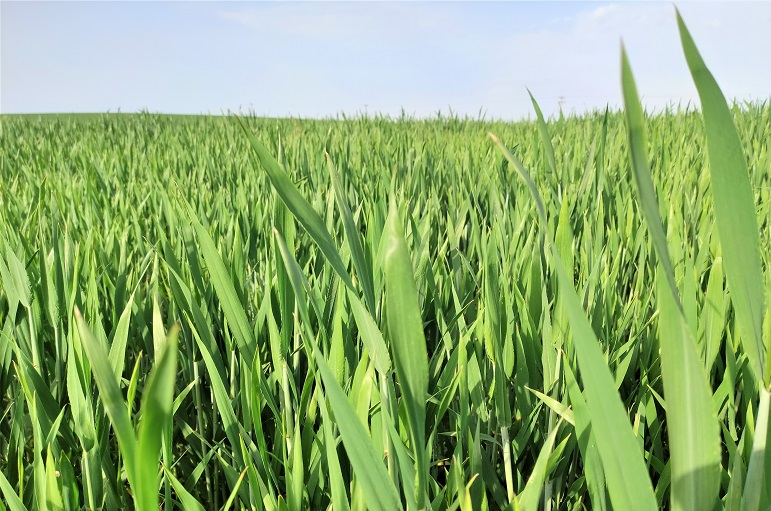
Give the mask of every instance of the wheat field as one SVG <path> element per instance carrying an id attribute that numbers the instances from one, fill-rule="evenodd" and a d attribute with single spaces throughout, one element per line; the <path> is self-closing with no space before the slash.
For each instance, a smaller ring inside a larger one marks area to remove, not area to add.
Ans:
<path id="1" fill-rule="evenodd" d="M 701 109 L 676 105 L 659 112 L 644 112 L 623 49 L 621 85 L 625 108 L 545 119 L 533 97 L 534 122 L 373 117 L 319 120 L 125 114 L 0 117 L 0 510 L 138 509 L 395 510 L 750 510 L 771 509 L 771 356 L 771 316 L 767 309 L 771 188 L 771 108 L 768 103 L 727 103 L 678 15 L 685 57 L 701 100 Z"/>

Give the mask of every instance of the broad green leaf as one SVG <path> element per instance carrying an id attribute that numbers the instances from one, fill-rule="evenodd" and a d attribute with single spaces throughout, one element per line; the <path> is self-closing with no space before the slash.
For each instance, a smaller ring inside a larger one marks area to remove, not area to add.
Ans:
<path id="1" fill-rule="evenodd" d="M 713 76 L 705 64 L 679 12 L 677 18 L 684 54 L 700 97 L 707 142 L 712 196 L 714 201 L 715 221 L 722 251 L 725 274 L 741 335 L 741 340 L 752 370 L 759 382 L 763 380 L 763 371 L 766 355 L 762 335 L 764 311 L 764 281 L 761 268 L 759 230 L 755 207 L 755 200 L 749 178 L 747 163 L 742 149 L 742 145 L 724 96 Z"/>
<path id="2" fill-rule="evenodd" d="M 771 509 L 771 428 L 769 423 L 770 415 L 771 392 L 765 389 L 761 389 L 760 401 L 754 434 L 754 440 L 752 446 L 752 452 L 747 470 L 741 507 L 741 511 L 762 510 Z"/>
<path id="3" fill-rule="evenodd" d="M 157 362 L 166 342 L 166 333 L 158 301 L 158 295 L 153 293 L 153 304 L 152 308 L 153 312 L 152 326 L 153 338 L 153 346 L 154 362 Z"/>
<path id="4" fill-rule="evenodd" d="M 658 273 L 659 339 L 664 396 L 667 403 L 667 420 L 671 467 L 671 505 L 673 510 L 696 511 L 713 508 L 718 498 L 721 460 L 720 429 L 711 402 L 712 392 L 694 340 L 688 327 L 676 284 L 667 246 L 647 159 L 647 149 L 644 135 L 642 110 L 626 52 L 622 48 L 622 84 L 634 175 L 646 222 L 653 239 L 661 269 Z"/>
<path id="5" fill-rule="evenodd" d="M 563 419 L 570 424 L 575 426 L 575 421 L 573 411 L 562 403 L 551 397 L 542 393 L 542 392 L 526 387 L 526 388 Z"/>
<path id="6" fill-rule="evenodd" d="M 117 378 L 121 377 L 124 369 L 131 314 L 133 305 L 134 293 L 132 293 L 124 310 L 120 317 L 114 333 L 109 352 L 108 358 L 115 372 Z"/>
<path id="7" fill-rule="evenodd" d="M 157 357 L 142 394 L 141 417 L 137 447 L 137 481 L 139 486 L 135 489 L 137 496 L 137 509 L 146 510 L 158 509 L 158 489 L 159 461 L 161 453 L 161 444 L 163 432 L 171 420 L 173 397 L 176 379 L 177 355 L 177 339 L 179 328 L 175 325 L 166 337 L 166 342 Z"/>
<path id="8" fill-rule="evenodd" d="M 647 155 L 647 143 L 644 128 L 644 120 L 643 113 L 636 86 L 625 50 L 622 46 L 621 58 L 622 76 L 622 88 L 627 125 L 627 129 L 633 174 L 642 210 L 658 256 L 658 260 L 662 267 L 670 289 L 673 295 L 673 301 L 682 315 L 683 311 L 675 280 L 665 232 L 659 216 L 659 208 Z"/>
<path id="9" fill-rule="evenodd" d="M 717 500 L 719 488 L 721 452 L 720 447 L 720 430 L 711 401 L 711 393 L 704 370 L 689 329 L 672 299 L 672 294 L 663 276 L 659 273 L 658 291 L 659 303 L 659 338 L 664 396 L 667 403 L 667 423 L 671 468 L 671 505 L 674 510 L 697 510 L 712 509 Z"/>
<path id="10" fill-rule="evenodd" d="M 731 465 L 730 480 L 725 499 L 725 511 L 741 511 L 742 491 L 744 487 L 744 480 L 745 476 L 744 471 L 744 466 L 741 454 L 736 454 Z"/>
<path id="11" fill-rule="evenodd" d="M 337 382 L 342 386 L 346 379 L 346 374 L 345 343 L 343 329 L 343 322 L 346 288 L 341 283 L 337 287 L 337 297 L 332 324 L 332 331 L 330 340 L 329 357 L 329 363 Z"/>
<path id="12" fill-rule="evenodd" d="M 240 474 L 236 481 L 230 494 L 227 500 L 221 509 L 221 511 L 226 511 L 230 510 L 237 497 L 240 486 L 247 472 L 247 469 L 244 469 Z"/>
<path id="13" fill-rule="evenodd" d="M 556 174 L 556 163 L 555 154 L 548 128 L 541 110 L 529 88 L 527 91 L 537 116 L 537 125 L 541 141 L 543 145 L 546 156 L 546 160 L 548 165 L 548 169 L 552 174 Z"/>
<path id="14" fill-rule="evenodd" d="M 418 508 L 423 509 L 428 473 L 428 463 L 425 450 L 425 409 L 428 390 L 428 359 L 420 308 L 417 298 L 417 290 L 413 276 L 412 262 L 403 233 L 402 222 L 396 206 L 393 202 L 384 230 L 385 264 L 385 281 L 386 287 L 385 298 L 386 314 L 393 352 L 393 359 L 397 377 L 403 393 L 408 415 L 413 452 L 416 458 L 417 478 L 416 497 Z"/>
<path id="15" fill-rule="evenodd" d="M 592 429 L 588 408 L 569 365 L 564 363 L 565 378 L 567 389 L 573 410 L 575 422 L 576 437 L 583 461 L 585 474 L 593 508 L 602 511 L 607 510 L 606 485 L 602 463 Z"/>
<path id="16" fill-rule="evenodd" d="M 27 511 L 27 508 L 23 504 L 21 500 L 18 496 L 2 471 L 0 471 L 0 488 L 5 499 L 5 503 L 10 511 Z"/>
<path id="17" fill-rule="evenodd" d="M 360 334 L 362 341 L 368 352 L 369 356 L 379 373 L 384 374 L 388 374 L 391 368 L 391 360 L 388 349 L 382 334 L 372 316 L 368 313 L 359 299 L 354 292 L 349 290 L 348 296 L 352 312 Z"/>
<path id="18" fill-rule="evenodd" d="M 62 498 L 62 491 L 61 484 L 57 475 L 57 470 L 54 461 L 50 446 L 48 445 L 45 465 L 46 481 L 46 504 L 49 511 L 64 511 L 64 502 Z"/>
<path id="19" fill-rule="evenodd" d="M 702 316 L 705 326 L 704 330 L 705 342 L 705 367 L 709 369 L 713 366 L 715 360 L 719 353 L 721 337 L 725 328 L 725 304 L 724 281 L 722 265 L 722 258 L 718 257 L 713 262 L 710 268 L 710 273 L 703 305 Z"/>
<path id="20" fill-rule="evenodd" d="M 169 470 L 165 468 L 165 475 L 171 482 L 177 497 L 182 505 L 184 511 L 204 511 L 204 508 L 201 504 Z"/>
<path id="21" fill-rule="evenodd" d="M 10 245 L 6 242 L 5 247 L 5 251 L 8 275 L 3 272 L 2 277 L 5 282 L 6 290 L 10 299 L 16 299 L 26 308 L 31 307 L 32 297 L 31 284 L 24 265 L 19 259 L 15 252 L 11 249 Z M 0 265 L 1 270 L 6 265 Z"/>

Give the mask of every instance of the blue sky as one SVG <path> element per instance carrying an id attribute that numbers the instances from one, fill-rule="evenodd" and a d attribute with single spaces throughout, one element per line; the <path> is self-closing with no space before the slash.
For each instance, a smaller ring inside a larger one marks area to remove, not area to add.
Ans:
<path id="1" fill-rule="evenodd" d="M 620 103 L 619 46 L 622 37 L 628 50 L 643 101 L 649 107 L 696 100 L 696 95 L 680 47 L 673 6 L 670 2 L 164 2 L 16 2 L 0 1 L 0 113 L 136 111 L 141 109 L 169 113 L 215 113 L 252 110 L 261 115 L 321 117 L 368 112 L 430 116 L 450 108 L 462 115 L 509 119 L 524 118 L 533 111 L 525 87 L 529 87 L 548 116 L 558 111 L 561 100 L 564 110 L 578 112 Z M 678 6 L 705 58 L 728 98 L 763 99 L 771 98 L 771 2 L 684 2 Z"/>

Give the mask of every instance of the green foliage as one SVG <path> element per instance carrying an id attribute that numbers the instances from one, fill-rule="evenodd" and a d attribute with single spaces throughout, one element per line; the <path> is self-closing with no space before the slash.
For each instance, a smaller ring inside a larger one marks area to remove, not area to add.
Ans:
<path id="1" fill-rule="evenodd" d="M 372 118 L 318 120 L 128 115 L 0 117 L 0 382 L 0 509 L 321 509 L 356 510 L 370 508 L 444 511 L 498 509 L 758 509 L 771 503 L 769 313 L 765 305 L 771 212 L 771 107 L 767 104 L 728 105 L 679 17 L 685 57 L 700 95 L 703 112 L 681 107 L 643 112 L 626 58 L 621 69 L 626 110 L 544 119 L 533 93 L 535 122 L 508 123 L 447 117 L 431 120 Z"/>

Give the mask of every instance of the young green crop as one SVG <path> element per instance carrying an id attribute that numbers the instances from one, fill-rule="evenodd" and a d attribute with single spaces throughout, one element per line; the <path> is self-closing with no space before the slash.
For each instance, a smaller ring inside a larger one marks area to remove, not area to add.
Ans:
<path id="1" fill-rule="evenodd" d="M 679 107 L 648 115 L 640 107 L 628 59 L 622 58 L 623 112 L 603 111 L 546 120 L 532 95 L 537 120 L 518 124 L 454 118 L 428 120 L 380 117 L 337 120 L 183 117 L 153 115 L 3 116 L 0 155 L 0 357 L 0 509 L 331 509 L 534 510 L 625 509 L 761 509 L 771 504 L 769 402 L 771 316 L 765 306 L 771 213 L 771 107 L 766 103 L 728 105 L 678 16 L 686 60 L 701 98 L 702 112 Z"/>

